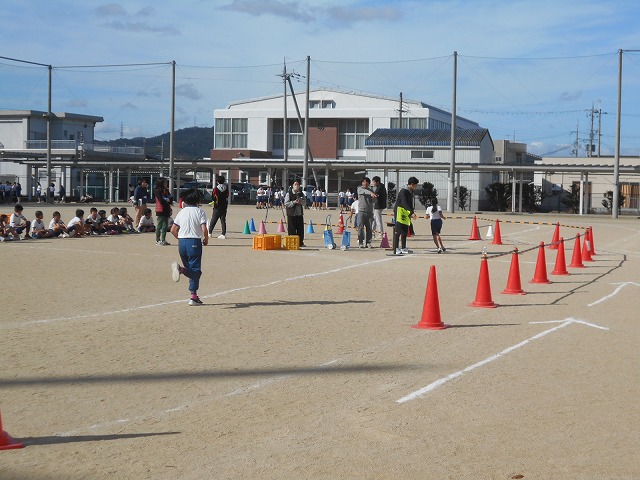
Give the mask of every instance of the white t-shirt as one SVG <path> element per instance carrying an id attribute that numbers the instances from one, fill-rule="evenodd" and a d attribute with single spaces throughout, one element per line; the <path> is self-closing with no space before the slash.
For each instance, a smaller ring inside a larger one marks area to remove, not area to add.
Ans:
<path id="1" fill-rule="evenodd" d="M 433 211 L 433 207 L 429 206 L 426 211 L 426 215 L 429 216 L 431 220 L 437 220 L 442 218 L 441 215 L 442 210 L 440 206 L 439 205 L 436 207 L 436 211 Z"/>
<path id="2" fill-rule="evenodd" d="M 10 226 L 13 227 L 20 227 L 22 224 L 27 222 L 27 220 L 25 216 L 21 214 L 13 213 L 10 217 Z"/>
<path id="3" fill-rule="evenodd" d="M 207 225 L 207 219 L 205 211 L 196 206 L 185 205 L 176 216 L 173 223 L 179 226 L 178 238 L 202 238 L 203 236 L 202 225 Z"/>
<path id="4" fill-rule="evenodd" d="M 52 218 L 49 224 L 49 229 L 54 229 L 57 225 L 61 225 L 64 223 L 60 220 L 57 220 L 57 221 L 53 218 Z"/>
<path id="5" fill-rule="evenodd" d="M 107 221 L 116 224 L 118 224 L 121 218 L 119 215 L 113 215 L 113 214 L 108 217 L 107 216 Z"/>
<path id="6" fill-rule="evenodd" d="M 358 214 L 359 206 L 359 200 L 355 200 L 352 204 L 350 208 L 351 208 L 351 212 L 352 210 L 356 215 Z"/>
<path id="7" fill-rule="evenodd" d="M 79 224 L 83 224 L 83 220 L 76 216 L 67 224 L 68 228 L 72 227 Z"/>
<path id="8" fill-rule="evenodd" d="M 37 218 L 33 220 L 32 225 L 32 230 L 34 231 L 45 230 L 45 225 L 43 221 L 44 220 L 38 219 Z"/>
<path id="9" fill-rule="evenodd" d="M 153 216 L 148 218 L 147 217 L 143 215 L 140 220 L 138 227 L 147 227 L 154 226 Z"/>

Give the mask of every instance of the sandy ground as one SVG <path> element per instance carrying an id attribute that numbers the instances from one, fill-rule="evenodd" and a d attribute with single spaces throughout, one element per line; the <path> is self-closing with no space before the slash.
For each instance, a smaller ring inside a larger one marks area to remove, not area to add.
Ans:
<path id="1" fill-rule="evenodd" d="M 0 244 L 1 288 L 4 304 L 0 321 L 0 405 L 4 430 L 25 444 L 25 448 L 0 452 L 0 479 L 486 479 L 640 479 L 640 357 L 639 352 L 640 222 L 636 217 L 501 215 L 502 246 L 488 240 L 470 241 L 471 221 L 462 211 L 444 223 L 445 254 L 436 254 L 424 218 L 416 222 L 416 235 L 408 240 L 415 254 L 395 258 L 383 249 L 341 251 L 324 249 L 322 227 L 327 212 L 306 211 L 305 223 L 312 219 L 315 233 L 306 235 L 307 249 L 296 251 L 254 251 L 251 236 L 241 233 L 247 220 L 263 221 L 265 211 L 243 206 L 230 207 L 228 239 L 213 239 L 204 253 L 200 295 L 206 306 L 188 307 L 187 281 L 172 282 L 169 265 L 177 258 L 177 246 L 157 247 L 153 234 L 7 242 Z M 532 284 L 541 242 L 551 242 L 555 222 L 561 222 L 568 265 L 572 258 L 575 234 L 592 224 L 597 256 L 582 269 L 569 268 L 570 276 L 551 276 L 557 251 L 546 249 L 546 266 L 551 284 Z M 436 265 L 441 319 L 452 328 L 437 330 L 409 328 L 438 306 L 424 301 L 430 265 Z M 483 248 L 487 251 L 492 297 L 499 307 L 491 309 L 469 307 L 475 298 Z M 504 295 L 514 242 L 520 248 L 519 265 L 525 295 Z M 69 221 L 76 205 L 42 207 L 48 220 L 55 207 Z M 482 237 L 497 215 L 478 214 Z M 266 229 L 275 234 L 279 212 L 271 210 Z M 39 205 L 28 205 L 25 212 L 30 220 Z"/>

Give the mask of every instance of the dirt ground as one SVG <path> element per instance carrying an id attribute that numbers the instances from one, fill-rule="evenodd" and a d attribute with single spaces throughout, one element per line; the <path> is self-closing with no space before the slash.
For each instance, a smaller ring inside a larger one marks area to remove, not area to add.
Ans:
<path id="1" fill-rule="evenodd" d="M 353 233 L 350 251 L 324 249 L 323 225 L 327 212 L 305 211 L 305 223 L 312 222 L 315 231 L 304 238 L 308 248 L 298 251 L 253 251 L 252 236 L 241 232 L 252 217 L 257 227 L 267 212 L 246 206 L 231 206 L 227 240 L 218 240 L 219 226 L 204 253 L 200 295 L 206 305 L 190 308 L 186 278 L 173 283 L 169 265 L 178 258 L 176 245 L 157 247 L 153 234 L 4 242 L 0 244 L 1 288 L 4 301 L 0 323 L 0 406 L 4 431 L 25 444 L 25 448 L 0 452 L 0 479 L 527 479 L 640 479 L 640 328 L 640 221 L 637 217 L 616 219 L 600 216 L 501 214 L 502 245 L 469 240 L 472 222 L 464 211 L 445 221 L 443 235 L 447 253 L 436 254 L 426 219 L 419 219 L 408 245 L 415 253 L 397 258 L 381 248 L 358 250 Z M 557 221 L 565 244 L 566 265 L 571 263 L 576 234 L 593 225 L 596 256 L 582 268 L 569 268 L 570 276 L 553 275 L 557 251 L 545 248 L 545 263 L 551 284 L 530 283 L 538 266 L 539 242 L 550 243 Z M 440 330 L 410 328 L 439 306 L 424 299 L 430 266 L 435 264 L 441 320 L 451 328 Z M 474 308 L 483 248 L 487 253 L 492 298 L 498 308 Z M 519 264 L 524 295 L 504 295 L 515 243 L 520 250 Z M 29 220 L 40 206 L 47 221 L 56 208 L 68 222 L 78 205 L 26 205 Z M 497 215 L 477 214 L 483 239 Z M 275 234 L 280 212 L 269 210 L 267 232 Z M 330 210 L 336 244 L 338 213 Z"/>

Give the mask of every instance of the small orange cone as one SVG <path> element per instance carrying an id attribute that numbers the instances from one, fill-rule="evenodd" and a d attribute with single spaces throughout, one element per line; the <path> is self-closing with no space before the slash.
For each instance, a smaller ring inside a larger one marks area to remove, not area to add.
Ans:
<path id="1" fill-rule="evenodd" d="M 344 232 L 344 224 L 343 215 L 344 214 L 340 213 L 337 231 L 335 232 L 338 234 L 343 234 Z"/>
<path id="2" fill-rule="evenodd" d="M 23 448 L 25 445 L 13 439 L 8 433 L 3 430 L 2 426 L 2 422 L 1 413 L 0 414 L 0 450 L 7 450 L 12 449 Z"/>
<path id="3" fill-rule="evenodd" d="M 475 300 L 468 306 L 486 308 L 494 308 L 498 306 L 492 300 L 487 257 L 485 253 L 482 256 L 480 271 Z"/>
<path id="4" fill-rule="evenodd" d="M 534 277 L 529 283 L 538 283 L 547 284 L 551 283 L 547 276 L 547 272 L 545 255 L 544 248 L 544 242 L 540 242 L 538 255 Z"/>
<path id="5" fill-rule="evenodd" d="M 581 254 L 583 263 L 584 262 L 592 262 L 593 260 L 591 257 L 590 251 L 589 240 L 589 230 L 587 229 L 584 235 L 584 238 L 582 250 Z"/>
<path id="6" fill-rule="evenodd" d="M 566 268 L 565 252 L 564 247 L 564 240 L 561 236 L 559 243 L 557 255 L 554 270 L 550 273 L 553 275 L 570 275 Z"/>
<path id="7" fill-rule="evenodd" d="M 383 235 L 379 249 L 380 248 L 390 248 L 390 243 L 389 245 L 388 237 L 386 232 L 384 232 Z"/>
<path id="8" fill-rule="evenodd" d="M 590 250 L 591 257 L 596 255 L 594 242 L 593 233 L 593 227 L 590 226 L 589 229 Z"/>
<path id="9" fill-rule="evenodd" d="M 582 259 L 580 247 L 580 236 L 579 232 L 576 236 L 573 253 L 572 260 L 569 267 L 574 268 L 585 268 L 584 264 L 582 263 Z"/>
<path id="10" fill-rule="evenodd" d="M 266 227 L 264 221 L 261 221 L 261 222 L 258 234 L 267 234 Z"/>
<path id="11" fill-rule="evenodd" d="M 476 216 L 474 216 L 473 219 L 472 227 L 471 231 L 471 235 L 468 240 L 481 240 L 479 233 Z"/>
<path id="12" fill-rule="evenodd" d="M 551 243 L 548 248 L 551 249 L 558 249 L 559 245 L 558 243 L 559 241 L 560 229 L 560 225 L 559 221 L 556 225 L 552 239 Z"/>
<path id="13" fill-rule="evenodd" d="M 441 321 L 441 317 L 437 284 L 436 271 L 435 265 L 431 265 L 425 296 L 421 320 L 418 324 L 412 326 L 412 328 L 439 330 L 449 327 Z"/>
<path id="14" fill-rule="evenodd" d="M 518 250 L 516 246 L 512 254 L 512 259 L 509 274 L 507 285 L 505 289 L 500 293 L 505 294 L 518 294 L 523 295 L 527 293 L 521 288 L 520 270 L 519 267 Z"/>
<path id="15" fill-rule="evenodd" d="M 284 233 L 285 231 L 283 221 L 281 218 L 278 223 L 277 233 Z"/>
<path id="16" fill-rule="evenodd" d="M 492 244 L 497 245 L 502 245 L 501 235 L 500 228 L 500 223 L 499 219 L 496 219 L 494 235 L 494 240 L 493 238 Z"/>

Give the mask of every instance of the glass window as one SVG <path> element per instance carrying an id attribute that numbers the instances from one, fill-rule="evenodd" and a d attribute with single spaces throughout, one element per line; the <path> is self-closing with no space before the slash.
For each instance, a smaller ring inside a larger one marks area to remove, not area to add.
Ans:
<path id="1" fill-rule="evenodd" d="M 247 148 L 248 134 L 248 120 L 244 118 L 231 119 L 225 118 L 223 119 L 215 119 L 215 134 L 214 138 L 215 144 L 215 148 Z"/>
<path id="2" fill-rule="evenodd" d="M 339 125 L 339 149 L 364 149 L 364 143 L 369 134 L 369 126 L 368 119 L 349 119 L 345 120 L 340 120 Z"/>

